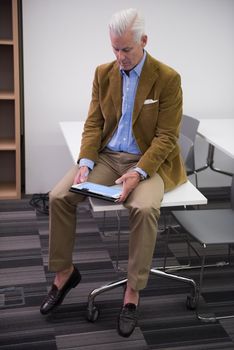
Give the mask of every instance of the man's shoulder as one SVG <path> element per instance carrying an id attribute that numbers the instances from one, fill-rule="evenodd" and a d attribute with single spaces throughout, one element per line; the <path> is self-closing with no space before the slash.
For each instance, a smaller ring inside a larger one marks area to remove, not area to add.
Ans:
<path id="1" fill-rule="evenodd" d="M 150 65 L 154 66 L 154 68 L 158 70 L 160 75 L 171 76 L 179 75 L 179 73 L 173 68 L 167 64 L 153 57 L 149 54 L 147 54 L 147 60 Z"/>
<path id="2" fill-rule="evenodd" d="M 97 67 L 98 72 L 102 74 L 105 74 L 109 72 L 114 68 L 118 68 L 116 61 L 115 59 L 114 61 L 113 61 L 106 63 L 102 64 L 98 66 Z"/>

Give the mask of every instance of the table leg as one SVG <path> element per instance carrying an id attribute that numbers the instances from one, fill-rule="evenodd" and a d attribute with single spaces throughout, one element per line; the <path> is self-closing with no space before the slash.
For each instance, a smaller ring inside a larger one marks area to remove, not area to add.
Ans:
<path id="1" fill-rule="evenodd" d="M 233 176 L 233 174 L 229 172 L 227 172 L 215 167 L 214 164 L 214 155 L 215 147 L 211 144 L 209 144 L 208 151 L 207 159 L 206 164 L 202 167 L 198 169 L 196 169 L 196 172 L 198 172 L 208 169 L 206 168 L 210 168 L 213 171 L 229 176 Z"/>

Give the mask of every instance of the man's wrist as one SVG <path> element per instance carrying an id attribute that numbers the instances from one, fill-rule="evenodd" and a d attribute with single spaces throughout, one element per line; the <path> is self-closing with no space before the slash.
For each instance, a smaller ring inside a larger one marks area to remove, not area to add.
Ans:
<path id="1" fill-rule="evenodd" d="M 147 173 L 140 168 L 138 167 L 136 167 L 132 170 L 138 173 L 140 177 L 140 181 L 141 181 L 145 180 L 148 176 Z"/>
<path id="2" fill-rule="evenodd" d="M 139 175 L 140 181 L 144 181 L 146 179 L 142 174 L 135 170 L 135 172 Z"/>
<path id="3" fill-rule="evenodd" d="M 94 164 L 95 163 L 91 160 L 86 158 L 83 158 L 79 160 L 79 164 L 78 162 L 79 167 L 86 166 L 88 167 L 90 171 L 93 170 Z"/>

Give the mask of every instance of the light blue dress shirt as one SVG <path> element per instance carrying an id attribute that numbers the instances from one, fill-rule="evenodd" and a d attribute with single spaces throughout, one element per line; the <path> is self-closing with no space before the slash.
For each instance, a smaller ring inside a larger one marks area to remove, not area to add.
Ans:
<path id="1" fill-rule="evenodd" d="M 139 80 L 143 65 L 145 61 L 146 55 L 145 51 L 142 59 L 137 66 L 134 67 L 129 73 L 129 75 L 126 74 L 124 70 L 120 70 L 122 77 L 122 87 L 123 91 L 122 98 L 122 115 L 119 122 L 118 126 L 114 134 L 109 142 L 106 147 L 111 150 L 117 152 L 124 152 L 134 154 L 142 154 L 137 144 L 132 132 L 132 117 L 134 105 L 135 97 Z M 79 161 L 80 166 L 86 165 L 93 170 L 94 162 L 88 159 L 84 158 Z M 145 177 L 147 177 L 147 173 L 137 167 L 133 170 L 135 170 Z"/>

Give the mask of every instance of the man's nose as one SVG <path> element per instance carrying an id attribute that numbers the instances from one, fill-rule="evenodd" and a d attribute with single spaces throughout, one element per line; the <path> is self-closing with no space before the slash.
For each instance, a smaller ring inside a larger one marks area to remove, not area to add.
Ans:
<path id="1" fill-rule="evenodd" d="M 124 52 L 120 51 L 118 53 L 118 60 L 122 61 L 123 60 L 125 59 L 125 55 Z"/>

